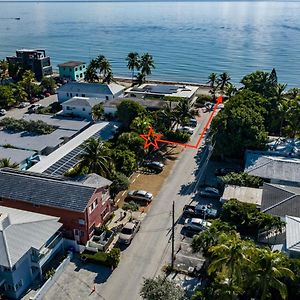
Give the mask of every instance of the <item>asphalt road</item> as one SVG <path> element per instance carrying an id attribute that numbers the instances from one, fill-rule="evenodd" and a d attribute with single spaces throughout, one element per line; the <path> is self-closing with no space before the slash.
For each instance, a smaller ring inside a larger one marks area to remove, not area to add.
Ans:
<path id="1" fill-rule="evenodd" d="M 24 107 L 26 108 L 13 108 L 7 111 L 6 115 L 1 117 L 0 116 L 0 120 L 5 117 L 12 117 L 18 119 L 22 118 L 25 113 L 27 113 L 28 109 L 28 107 Z M 48 107 L 51 103 L 59 101 L 57 99 L 57 94 L 54 94 L 39 101 L 34 103 L 35 104 L 39 104 L 46 107 L 47 105 Z"/>
<path id="2" fill-rule="evenodd" d="M 183 151 L 172 172 L 166 181 L 161 191 L 155 199 L 151 210 L 143 222 L 140 230 L 129 247 L 123 251 L 120 265 L 112 273 L 105 283 L 97 284 L 97 289 L 103 298 L 109 300 L 131 300 L 140 299 L 139 292 L 144 278 L 152 277 L 158 275 L 161 271 L 162 266 L 170 262 L 171 254 L 170 250 L 171 246 L 170 242 L 171 230 L 171 216 L 172 202 L 175 201 L 175 221 L 179 218 L 181 214 L 183 206 L 191 201 L 195 181 L 198 181 L 194 172 L 198 169 L 199 159 L 201 159 L 201 150 L 191 149 L 188 148 Z M 196 141 L 208 118 L 208 113 L 202 114 L 200 127 L 194 135 L 193 142 Z M 201 171 L 195 172 L 199 176 Z M 178 232 L 181 226 L 175 229 Z M 179 233 L 175 236 L 180 236 Z"/>

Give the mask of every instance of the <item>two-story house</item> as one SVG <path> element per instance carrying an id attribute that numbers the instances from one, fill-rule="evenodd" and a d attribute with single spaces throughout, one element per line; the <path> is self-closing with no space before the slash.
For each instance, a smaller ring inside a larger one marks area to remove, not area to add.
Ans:
<path id="1" fill-rule="evenodd" d="M 42 267 L 51 260 L 59 251 L 63 251 L 63 239 L 58 231 L 62 225 L 58 220 L 60 218 L 0 206 L 0 295 L 4 295 L 4 299 L 19 299 L 28 289 L 34 280 L 42 276 Z"/>
<path id="2" fill-rule="evenodd" d="M 86 63 L 79 61 L 69 61 L 58 65 L 59 69 L 59 75 L 61 78 L 73 81 L 79 81 L 84 79 L 86 71 L 87 65 L 86 67 Z"/>
<path id="3" fill-rule="evenodd" d="M 0 169 L 0 205 L 49 215 L 59 217 L 60 221 L 63 225 L 62 232 L 65 238 L 77 241 L 80 244 L 85 244 L 93 236 L 94 228 L 100 226 L 109 215 L 111 211 L 111 204 L 109 192 L 110 181 L 96 174 L 92 174 L 83 176 L 76 181 L 72 181 L 66 177 L 42 174 L 25 171 L 20 171 L 6 168 Z"/>

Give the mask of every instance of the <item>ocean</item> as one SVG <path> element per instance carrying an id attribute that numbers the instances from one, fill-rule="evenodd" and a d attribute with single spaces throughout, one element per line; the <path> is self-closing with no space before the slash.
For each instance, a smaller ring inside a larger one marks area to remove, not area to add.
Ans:
<path id="1" fill-rule="evenodd" d="M 45 48 L 52 61 L 52 65 L 57 69 L 57 64 L 70 60 L 81 60 L 86 62 L 100 54 L 105 55 L 112 64 L 114 75 L 130 76 L 125 59 L 129 52 L 135 51 L 141 54 L 147 52 L 153 55 L 156 67 L 150 78 L 163 80 L 205 82 L 211 72 L 228 72 L 234 83 L 238 84 L 243 75 L 258 69 L 269 71 L 274 67 L 281 82 L 288 83 L 288 87 L 300 87 L 300 2 L 279 1 L 275 2 L 245 1 L 225 1 L 159 2 L 155 1 L 133 2 L 90 2 L 0 2 L 0 59 L 13 54 L 20 48 Z"/>

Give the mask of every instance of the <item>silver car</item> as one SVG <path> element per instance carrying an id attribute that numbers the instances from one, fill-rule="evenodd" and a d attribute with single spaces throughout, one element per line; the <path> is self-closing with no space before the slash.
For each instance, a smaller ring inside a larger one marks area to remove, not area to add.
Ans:
<path id="1" fill-rule="evenodd" d="M 137 220 L 133 220 L 133 221 L 126 223 L 122 229 L 120 234 L 119 237 L 119 243 L 128 244 L 130 244 L 135 235 L 136 234 L 140 227 L 141 222 Z"/>
<path id="2" fill-rule="evenodd" d="M 220 191 L 218 189 L 211 187 L 206 187 L 200 190 L 200 195 L 204 197 L 215 198 L 219 198 L 221 195 Z"/>
<path id="3" fill-rule="evenodd" d="M 205 219 L 197 218 L 187 218 L 184 223 L 183 229 L 184 228 L 188 230 L 199 231 L 200 231 L 204 230 L 212 225 L 211 224 L 211 223 L 204 220 Z"/>
<path id="4" fill-rule="evenodd" d="M 142 190 L 135 190 L 133 191 L 129 191 L 127 196 L 132 199 L 136 200 L 140 200 L 148 202 L 151 202 L 153 198 L 153 195 L 150 193 L 146 191 Z"/>

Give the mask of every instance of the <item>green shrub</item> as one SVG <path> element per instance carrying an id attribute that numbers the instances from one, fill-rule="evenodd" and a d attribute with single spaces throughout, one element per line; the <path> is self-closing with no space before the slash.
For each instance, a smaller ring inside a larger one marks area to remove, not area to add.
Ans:
<path id="1" fill-rule="evenodd" d="M 199 104 L 205 104 L 203 103 L 208 102 L 212 101 L 212 97 L 210 95 L 204 94 L 200 94 L 197 98 L 196 103 Z"/>
<path id="2" fill-rule="evenodd" d="M 114 248 L 108 253 L 100 251 L 94 253 L 87 251 L 83 252 L 80 256 L 82 257 L 80 258 L 85 258 L 90 262 L 99 264 L 104 265 L 110 267 L 117 267 L 120 261 L 120 258 L 121 252 L 119 248 Z"/>
<path id="3" fill-rule="evenodd" d="M 174 131 L 168 130 L 170 131 L 165 131 L 163 138 L 167 140 L 168 140 L 181 143 L 185 143 L 189 141 L 190 135 L 184 132 L 182 132 L 178 130 Z"/>
<path id="4" fill-rule="evenodd" d="M 179 102 L 185 99 L 184 97 L 172 96 L 164 96 L 163 99 L 164 101 Z"/>
<path id="5" fill-rule="evenodd" d="M 235 173 L 233 172 L 221 177 L 223 182 L 226 184 L 239 185 L 237 186 L 251 187 L 256 188 L 260 187 L 263 183 L 263 179 L 259 177 L 251 175 L 248 175 L 250 174 L 244 172 L 240 173 Z"/>
<path id="6" fill-rule="evenodd" d="M 133 201 L 128 202 L 130 203 L 125 203 L 122 208 L 125 210 L 138 211 L 139 209 L 139 205 Z"/>
<path id="7" fill-rule="evenodd" d="M 116 172 L 115 176 L 114 176 L 112 185 L 110 187 L 110 192 L 112 196 L 113 196 L 117 195 L 120 191 L 125 190 L 127 190 L 129 186 L 129 181 L 125 174 L 124 174 L 120 172 Z"/>

